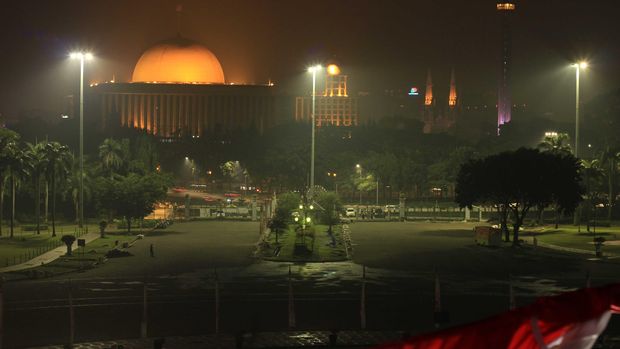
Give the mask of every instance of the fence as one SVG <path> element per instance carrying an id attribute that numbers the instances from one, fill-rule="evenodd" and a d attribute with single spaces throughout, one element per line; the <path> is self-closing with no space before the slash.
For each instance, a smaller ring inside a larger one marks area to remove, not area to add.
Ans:
<path id="1" fill-rule="evenodd" d="M 27 249 L 19 254 L 4 258 L 4 262 L 3 266 L 7 267 L 10 266 L 27 262 L 28 261 L 52 250 L 65 245 L 61 240 L 62 235 L 66 235 L 68 233 L 60 231 L 61 232 L 57 232 L 57 239 L 51 240 L 53 239 L 48 240 L 44 245 L 33 248 Z M 88 227 L 86 226 L 82 228 L 76 227 L 75 226 L 73 234 L 76 238 L 76 239 L 88 233 Z"/>

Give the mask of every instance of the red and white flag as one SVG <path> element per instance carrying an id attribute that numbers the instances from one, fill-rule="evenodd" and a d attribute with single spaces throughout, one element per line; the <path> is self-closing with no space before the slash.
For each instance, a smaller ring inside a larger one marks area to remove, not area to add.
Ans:
<path id="1" fill-rule="evenodd" d="M 402 342 L 383 345 L 376 349 L 503 349 L 578 349 L 591 348 L 600 334 L 604 331 L 612 313 L 620 313 L 620 283 L 598 288 L 587 288 L 550 297 L 542 297 L 530 305 L 512 310 L 481 321 L 436 332 L 413 337 Z"/>

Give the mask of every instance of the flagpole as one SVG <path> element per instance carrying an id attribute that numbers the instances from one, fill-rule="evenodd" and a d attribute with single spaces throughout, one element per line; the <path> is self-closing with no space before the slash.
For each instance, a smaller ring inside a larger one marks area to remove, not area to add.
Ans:
<path id="1" fill-rule="evenodd" d="M 293 291 L 291 273 L 291 268 L 289 265 L 288 276 L 288 322 L 289 328 L 293 328 L 296 326 L 295 319 L 294 300 L 293 295 Z"/>
<path id="2" fill-rule="evenodd" d="M 361 294 L 360 315 L 361 329 L 366 329 L 366 268 L 364 264 L 363 269 L 361 288 Z"/>
<path id="3" fill-rule="evenodd" d="M 219 309 L 220 305 L 219 288 L 219 280 L 217 272 L 217 269 L 215 269 L 215 291 L 214 289 L 215 295 L 215 331 L 216 335 L 219 334 Z"/>

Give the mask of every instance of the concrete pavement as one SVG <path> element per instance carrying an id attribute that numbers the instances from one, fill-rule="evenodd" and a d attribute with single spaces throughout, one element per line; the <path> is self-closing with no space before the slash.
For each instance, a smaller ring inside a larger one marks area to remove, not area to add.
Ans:
<path id="1" fill-rule="evenodd" d="M 23 263 L 17 264 L 11 266 L 0 268 L 0 273 L 3 273 L 17 271 L 28 269 L 45 264 L 47 264 L 57 259 L 66 254 L 66 245 L 62 245 Z M 96 239 L 99 238 L 100 234 L 99 232 L 91 232 L 86 234 L 79 237 L 81 239 L 85 239 L 87 244 Z M 74 244 L 75 246 L 77 243 L 77 239 Z"/>

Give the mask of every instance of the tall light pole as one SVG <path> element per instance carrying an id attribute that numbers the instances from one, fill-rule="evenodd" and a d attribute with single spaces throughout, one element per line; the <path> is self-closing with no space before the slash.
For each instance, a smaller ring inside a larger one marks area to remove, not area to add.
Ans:
<path id="1" fill-rule="evenodd" d="M 360 164 L 356 164 L 356 168 L 359 173 L 360 183 L 361 185 L 362 173 L 362 168 Z M 362 192 L 360 187 L 359 190 L 359 195 L 360 199 L 359 203 L 361 207 L 362 201 Z"/>
<path id="2" fill-rule="evenodd" d="M 80 116 L 79 133 L 80 131 L 79 140 L 79 166 L 80 170 L 79 183 L 79 227 L 82 228 L 84 223 L 84 194 L 83 183 L 84 179 L 83 160 L 83 118 L 84 98 L 83 94 L 84 76 L 84 66 L 85 60 L 90 60 L 94 57 L 91 53 L 79 52 L 75 52 L 70 54 L 71 59 L 80 59 Z"/>
<path id="3" fill-rule="evenodd" d="M 579 157 L 579 128 L 580 124 L 579 115 L 579 94 L 580 90 L 579 86 L 580 82 L 580 70 L 588 67 L 588 63 L 584 61 L 570 65 L 575 68 L 576 72 L 576 98 L 575 113 L 576 117 L 575 136 L 575 149 L 574 153 L 575 157 Z"/>
<path id="4" fill-rule="evenodd" d="M 315 166 L 315 126 L 316 122 L 315 119 L 316 97 L 316 73 L 322 69 L 322 65 L 316 65 L 308 68 L 308 72 L 312 73 L 312 95 L 311 118 L 312 125 L 311 138 L 311 153 L 310 176 L 310 188 L 309 195 L 311 199 L 313 195 Z"/>

